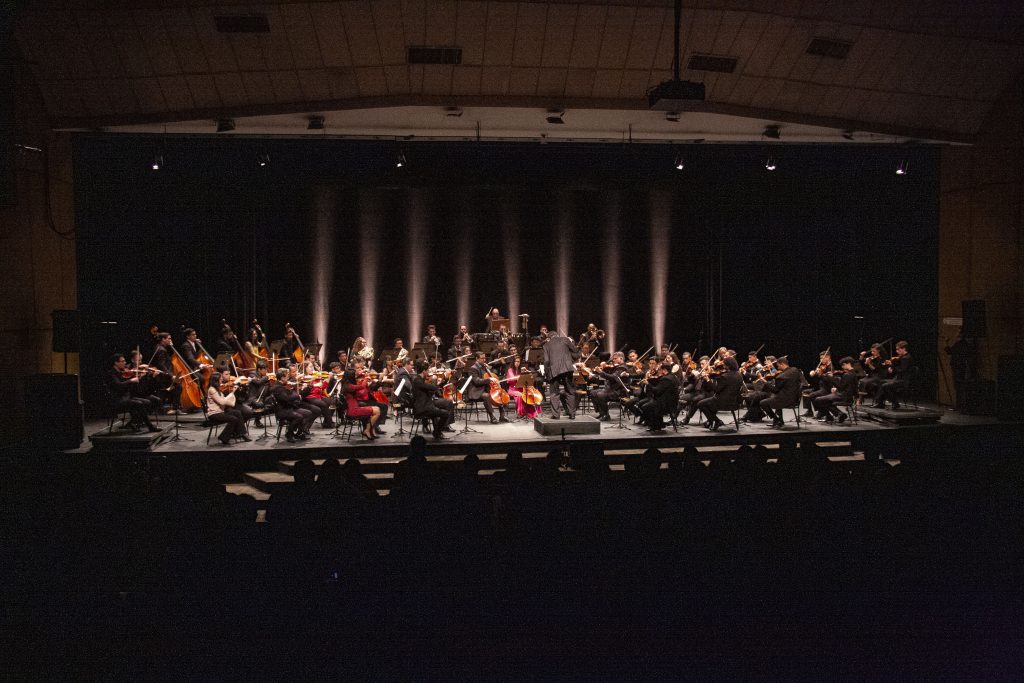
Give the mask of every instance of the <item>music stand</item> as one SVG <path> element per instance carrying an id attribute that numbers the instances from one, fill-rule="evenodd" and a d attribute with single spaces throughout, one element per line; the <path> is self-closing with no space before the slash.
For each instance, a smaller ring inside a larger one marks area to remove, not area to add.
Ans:
<path id="1" fill-rule="evenodd" d="M 323 347 L 323 343 L 316 342 L 311 344 L 306 345 L 304 349 L 304 354 L 311 354 L 315 358 L 319 359 L 319 354 Z"/>
<path id="2" fill-rule="evenodd" d="M 481 340 L 478 347 L 478 351 L 486 353 L 489 355 L 494 352 L 497 348 L 499 342 L 492 340 Z"/>
<path id="3" fill-rule="evenodd" d="M 435 354 L 439 356 L 441 348 L 439 344 L 435 344 L 431 342 L 415 342 L 410 352 L 422 351 L 427 358 L 433 358 Z"/>
<path id="4" fill-rule="evenodd" d="M 488 318 L 488 331 L 493 332 L 498 332 L 503 325 L 507 331 L 510 331 L 509 325 L 510 321 L 508 318 Z"/>
<path id="5" fill-rule="evenodd" d="M 527 349 L 525 358 L 526 362 L 538 366 L 544 362 L 544 349 Z"/>
<path id="6" fill-rule="evenodd" d="M 213 364 L 215 370 L 221 372 L 232 369 L 231 354 L 221 352 L 217 354 Z"/>

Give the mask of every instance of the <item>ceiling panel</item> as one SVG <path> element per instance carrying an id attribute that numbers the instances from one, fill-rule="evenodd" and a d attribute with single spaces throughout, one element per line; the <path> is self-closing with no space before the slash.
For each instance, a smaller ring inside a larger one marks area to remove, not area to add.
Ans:
<path id="1" fill-rule="evenodd" d="M 592 68 L 597 66 L 607 13 L 607 7 L 586 5 L 580 7 L 578 11 L 570 60 L 570 65 L 575 68 Z"/>
<path id="2" fill-rule="evenodd" d="M 542 65 L 546 67 L 568 67 L 574 44 L 577 16 L 579 9 L 578 5 L 566 4 L 568 5 L 552 5 L 549 9 L 545 33 L 542 60 Z"/>
<path id="3" fill-rule="evenodd" d="M 457 7 L 455 0 L 427 0 L 426 9 L 425 44 L 437 46 L 451 45 L 455 44 L 455 34 Z"/>
<path id="4" fill-rule="evenodd" d="M 309 8 L 317 38 L 317 44 L 321 54 L 321 58 L 325 67 L 346 67 L 352 64 L 347 38 L 345 25 L 339 5 L 332 3 L 312 3 Z"/>
<path id="5" fill-rule="evenodd" d="M 515 34 L 512 64 L 516 66 L 540 66 L 544 45 L 544 36 L 547 17 L 547 5 L 539 3 L 518 3 L 515 30 Z"/>
<path id="6" fill-rule="evenodd" d="M 485 3 L 472 0 L 460 0 L 457 5 L 456 31 L 454 41 L 463 48 L 462 63 L 477 65 L 483 63 L 484 41 L 487 23 L 487 7 Z M 455 74 L 453 82 L 460 80 L 459 76 Z M 480 80 L 477 75 L 476 80 Z"/>
<path id="7" fill-rule="evenodd" d="M 286 35 L 295 67 L 299 69 L 315 69 L 324 65 L 322 60 L 309 4 L 282 4 L 279 10 L 281 26 Z"/>
<path id="8" fill-rule="evenodd" d="M 460 66 L 453 69 L 452 88 L 452 95 L 478 95 L 481 91 L 481 67 L 477 66 Z"/>

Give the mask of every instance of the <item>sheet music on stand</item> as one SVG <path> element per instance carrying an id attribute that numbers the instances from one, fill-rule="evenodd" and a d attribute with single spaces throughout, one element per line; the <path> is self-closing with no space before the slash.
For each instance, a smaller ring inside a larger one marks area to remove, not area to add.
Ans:
<path id="1" fill-rule="evenodd" d="M 423 353 L 424 357 L 432 359 L 437 355 L 440 355 L 441 351 L 440 345 L 429 342 L 415 342 L 411 352 L 421 351 Z"/>
<path id="2" fill-rule="evenodd" d="M 315 342 L 305 346 L 304 353 L 313 355 L 314 358 L 319 358 L 319 354 L 323 347 L 323 343 Z"/>
<path id="3" fill-rule="evenodd" d="M 281 339 L 271 341 L 269 345 L 269 349 L 272 354 L 276 354 L 278 356 L 282 356 L 281 351 L 285 342 L 286 341 Z"/>
<path id="4" fill-rule="evenodd" d="M 218 372 L 222 372 L 226 370 L 233 370 L 231 355 L 227 353 L 219 353 L 214 360 L 213 366 Z"/>
<path id="5" fill-rule="evenodd" d="M 526 353 L 526 362 L 532 364 L 539 365 L 543 363 L 544 355 L 544 349 L 528 349 Z"/>

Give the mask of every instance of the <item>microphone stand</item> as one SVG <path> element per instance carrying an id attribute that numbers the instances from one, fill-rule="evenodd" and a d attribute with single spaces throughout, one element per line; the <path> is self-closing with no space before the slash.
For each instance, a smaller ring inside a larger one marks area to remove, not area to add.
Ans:
<path id="1" fill-rule="evenodd" d="M 472 380 L 472 376 L 465 381 L 462 390 L 457 393 L 463 394 L 463 400 L 464 406 L 463 410 L 464 422 L 464 426 L 458 433 L 459 435 L 464 434 L 473 433 L 482 434 L 483 432 L 469 427 L 469 422 L 468 418 L 470 410 L 465 398 L 465 390 Z"/>

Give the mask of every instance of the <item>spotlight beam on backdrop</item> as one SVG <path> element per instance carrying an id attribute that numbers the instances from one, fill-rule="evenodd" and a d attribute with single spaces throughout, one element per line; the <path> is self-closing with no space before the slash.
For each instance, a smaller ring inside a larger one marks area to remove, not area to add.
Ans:
<path id="1" fill-rule="evenodd" d="M 458 262 L 456 266 L 457 312 L 457 325 L 470 325 L 470 300 L 473 263 L 473 258 Z M 460 229 L 459 244 L 463 246 L 472 244 L 473 229 L 475 216 L 472 204 L 466 203 L 462 208 Z"/>
<path id="2" fill-rule="evenodd" d="M 558 226 L 556 238 L 556 256 L 557 260 L 555 286 L 555 295 L 556 329 L 563 334 L 569 335 L 570 307 L 571 260 L 572 252 L 572 195 L 567 189 L 559 193 L 558 208 Z"/>
<path id="3" fill-rule="evenodd" d="M 359 199 L 360 262 L 360 292 L 362 305 L 361 316 L 362 330 L 360 335 L 367 339 L 367 344 L 374 345 L 376 307 L 378 236 L 382 228 L 381 210 L 382 206 L 378 192 L 374 190 L 361 191 Z"/>
<path id="4" fill-rule="evenodd" d="M 621 197 L 619 193 L 609 195 L 605 210 L 604 237 L 603 253 L 605 262 L 603 302 L 604 310 L 604 317 L 603 328 L 606 333 L 605 345 L 608 350 L 617 350 L 616 335 L 619 311 L 620 269 L 619 246 L 619 225 L 621 210 Z"/>
<path id="5" fill-rule="evenodd" d="M 520 264 L 518 231 L 519 227 L 514 207 L 510 199 L 506 197 L 501 204 L 502 217 L 501 221 L 504 246 L 504 255 L 506 280 L 507 306 L 506 314 L 509 319 L 510 332 L 518 331 L 519 327 L 518 315 L 520 304 Z"/>
<path id="6" fill-rule="evenodd" d="M 428 240 L 428 212 L 424 191 L 420 189 L 412 189 L 408 198 L 407 231 L 407 242 L 409 269 L 409 275 L 406 282 L 407 286 L 406 303 L 408 314 L 408 348 L 418 339 L 422 329 L 423 306 L 426 292 L 428 263 L 427 259 L 430 252 Z"/>
<path id="7" fill-rule="evenodd" d="M 651 267 L 650 280 L 651 292 L 650 296 L 651 306 L 652 341 L 659 347 L 664 343 L 667 306 L 668 269 L 670 250 L 671 212 L 671 196 L 664 190 L 652 190 L 649 195 L 650 245 L 650 261 Z"/>
<path id="8" fill-rule="evenodd" d="M 315 337 L 314 341 L 323 344 L 325 353 L 330 349 L 327 338 L 331 306 L 330 297 L 333 287 L 334 261 L 334 240 L 336 195 L 333 189 L 321 186 L 316 189 L 314 204 L 314 228 L 315 242 L 311 300 L 313 308 L 313 329 Z"/>

